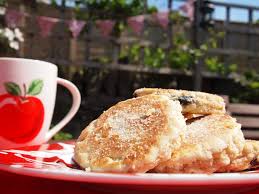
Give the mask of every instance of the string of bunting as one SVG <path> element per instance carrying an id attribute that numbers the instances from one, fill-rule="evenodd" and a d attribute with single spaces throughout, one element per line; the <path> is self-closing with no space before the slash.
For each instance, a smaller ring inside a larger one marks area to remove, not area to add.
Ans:
<path id="1" fill-rule="evenodd" d="M 57 18 L 42 16 L 37 16 L 36 20 L 40 30 L 40 35 L 44 38 L 50 36 L 53 28 L 55 24 L 63 20 Z M 20 26 L 21 20 L 22 22 L 23 17 L 30 17 L 30 15 L 26 13 L 11 9 L 7 9 L 5 16 L 5 20 L 8 27 L 13 28 Z M 130 17 L 126 20 L 128 25 L 136 35 L 140 35 L 144 27 L 145 15 L 139 15 Z M 87 22 L 80 20 L 73 19 L 71 20 L 65 20 L 66 25 L 67 23 L 68 28 L 71 33 L 73 38 L 77 38 L 85 26 Z M 95 22 L 96 26 L 104 37 L 108 37 L 112 32 L 116 22 L 113 20 L 106 19 L 108 20 L 98 20 Z M 152 14 L 154 21 L 158 23 L 163 29 L 167 29 L 169 21 L 169 11 L 159 12 Z M 193 11 L 194 13 L 193 4 L 193 0 L 189 0 L 181 6 L 180 9 L 192 22 L 193 19 Z"/>
<path id="2" fill-rule="evenodd" d="M 193 21 L 194 19 L 194 4 L 195 0 L 187 0 L 179 9 L 184 13 L 186 17 L 188 17 L 190 21 Z"/>
<path id="3" fill-rule="evenodd" d="M 37 16 L 36 20 L 40 30 L 40 34 L 43 38 L 47 37 L 51 35 L 52 30 L 56 23 L 57 23 L 63 20 L 61 19 L 51 17 L 41 16 Z M 20 26 L 21 20 L 22 22 L 23 17 L 29 17 L 30 15 L 26 13 L 15 10 L 9 9 L 7 9 L 5 16 L 5 21 L 8 27 L 13 28 Z M 68 29 L 69 29 L 73 37 L 73 38 L 77 38 L 87 22 L 79 20 L 71 19 L 73 20 L 66 20 L 66 24 L 68 25 Z"/>

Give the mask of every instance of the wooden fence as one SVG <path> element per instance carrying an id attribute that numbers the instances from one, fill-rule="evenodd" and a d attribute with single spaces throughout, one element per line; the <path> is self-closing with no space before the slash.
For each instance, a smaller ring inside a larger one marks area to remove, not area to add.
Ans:
<path id="1" fill-rule="evenodd" d="M 69 8 L 65 7 L 65 3 L 61 8 L 55 8 L 51 6 L 43 4 L 39 4 L 36 8 L 26 6 L 17 0 L 10 0 L 9 7 L 24 11 L 30 14 L 23 22 L 22 26 L 26 38 L 26 42 L 19 53 L 21 57 L 35 58 L 47 60 L 63 65 L 72 66 L 84 66 L 88 68 L 109 68 L 132 72 L 133 71 L 148 73 L 152 73 L 176 75 L 184 74 L 188 76 L 200 75 L 202 81 L 202 77 L 218 77 L 218 75 L 208 72 L 199 64 L 198 70 L 194 69 L 195 73 L 191 72 L 185 72 L 165 67 L 157 70 L 143 66 L 143 61 L 139 65 L 133 64 L 122 65 L 119 61 L 119 52 L 120 48 L 128 44 L 139 43 L 144 47 L 154 45 L 169 49 L 172 45 L 172 38 L 174 33 L 179 30 L 185 33 L 189 33 L 188 36 L 193 37 L 193 33 L 197 30 L 196 35 L 198 40 L 198 44 L 202 43 L 208 35 L 207 32 L 199 27 L 195 28 L 189 23 L 182 27 L 176 26 L 170 21 L 168 29 L 165 31 L 159 27 L 150 25 L 146 22 L 145 28 L 150 30 L 151 35 L 147 37 L 143 35 L 136 36 L 127 31 L 119 38 L 112 37 L 104 38 L 98 31 L 92 21 L 87 21 L 87 31 L 82 34 L 78 40 L 72 39 L 70 34 L 65 24 L 61 22 L 55 28 L 52 36 L 42 39 L 39 35 L 39 30 L 35 22 L 35 15 L 45 15 L 65 19 L 70 19 L 74 17 L 73 11 Z M 220 48 L 210 50 L 211 55 L 220 55 L 224 59 L 226 63 L 238 63 L 240 71 L 248 68 L 259 69 L 259 55 L 258 51 L 259 47 L 257 43 L 259 40 L 258 35 L 259 31 L 258 24 L 254 24 L 253 13 L 259 9 L 258 7 L 244 6 L 232 4 L 213 2 L 215 6 L 225 7 L 226 13 L 226 21 L 216 21 L 215 29 L 226 32 L 224 40 L 220 42 Z M 248 23 L 237 23 L 231 22 L 230 17 L 231 10 L 235 8 L 243 9 L 248 11 L 249 18 Z M 107 56 L 111 59 L 108 64 L 102 65 L 92 60 L 101 56 Z M 171 11 L 173 1 L 168 0 L 168 7 Z M 167 38 L 162 37 L 166 34 Z M 143 12 L 145 15 L 145 8 Z"/>
<path id="2" fill-rule="evenodd" d="M 186 72 L 166 67 L 156 69 L 147 67 L 142 64 L 121 64 L 118 56 L 120 47 L 137 42 L 141 44 L 143 48 L 150 45 L 158 45 L 164 47 L 170 47 L 171 43 L 167 41 L 168 39 L 163 38 L 163 34 L 167 34 L 167 37 L 173 37 L 173 34 L 177 31 L 187 32 L 191 38 L 194 31 L 191 24 L 187 22 L 186 25 L 182 26 L 177 29 L 170 21 L 168 31 L 163 31 L 159 26 L 150 26 L 146 23 L 145 27 L 150 29 L 151 34 L 147 39 L 144 35 L 136 36 L 129 32 L 124 32 L 120 38 L 111 37 L 105 38 L 99 33 L 92 21 L 87 21 L 87 31 L 83 32 L 77 40 L 72 39 L 65 23 L 61 22 L 56 25 L 51 36 L 47 38 L 41 38 L 39 35 L 39 30 L 36 24 L 36 16 L 41 15 L 65 19 L 70 19 L 74 17 L 73 10 L 64 6 L 57 8 L 44 4 L 38 4 L 36 8 L 26 5 L 17 0 L 9 0 L 9 8 L 16 9 L 23 11 L 29 14 L 22 22 L 22 28 L 25 35 L 25 41 L 20 51 L 19 56 L 23 57 L 40 59 L 49 61 L 59 65 L 60 69 L 60 76 L 67 78 L 72 78 L 74 83 L 79 87 L 83 97 L 83 102 L 79 112 L 72 122 L 67 126 L 67 130 L 75 129 L 75 135 L 78 135 L 84 126 L 97 117 L 102 111 L 118 101 L 130 97 L 135 88 L 147 86 L 154 87 L 170 87 L 188 89 L 194 89 L 193 80 L 196 80 L 196 89 L 201 88 L 201 81 L 205 79 L 223 79 L 222 83 L 227 83 L 232 77 L 224 77 L 205 71 L 200 63 L 195 72 Z M 209 50 L 212 55 L 221 55 L 226 62 L 233 62 L 238 63 L 240 69 L 251 68 L 258 69 L 259 67 L 258 41 L 259 34 L 258 24 L 253 24 L 253 12 L 259 7 L 242 6 L 233 4 L 217 3 L 213 3 L 217 6 L 221 6 L 226 7 L 226 21 L 216 21 L 215 28 L 226 32 L 226 36 L 220 44 L 220 49 Z M 230 21 L 230 11 L 234 8 L 239 8 L 248 10 L 249 14 L 249 23 L 235 23 Z M 66 110 L 64 104 L 69 105 L 68 98 L 61 98 L 59 94 L 58 98 L 56 111 L 54 120 L 58 121 Z M 207 35 L 206 31 L 198 27 L 196 34 L 200 44 Z M 101 56 L 108 56 L 112 60 L 104 64 L 94 61 L 94 59 Z M 66 70 L 72 68 L 79 69 L 74 76 L 68 76 Z M 235 105 L 229 104 L 229 109 L 235 116 L 236 112 Z M 206 91 L 215 92 L 212 88 L 206 88 Z M 168 5 L 169 9 L 171 10 L 173 0 Z M 63 97 L 65 92 L 61 89 L 59 90 Z M 259 128 L 256 121 L 251 123 L 255 123 L 254 127 Z M 217 85 L 220 85 L 220 80 L 217 80 Z M 195 79 L 192 78 L 196 75 Z"/>
<path id="3" fill-rule="evenodd" d="M 245 136 L 247 138 L 255 139 L 259 139 L 259 130 L 258 132 L 259 126 L 259 105 L 253 104 L 247 104 L 233 103 L 229 103 L 229 99 L 228 96 L 223 96 L 224 99 L 226 104 L 226 109 L 228 113 L 229 114 L 235 118 L 236 118 L 238 123 L 242 124 L 242 128 Z"/>

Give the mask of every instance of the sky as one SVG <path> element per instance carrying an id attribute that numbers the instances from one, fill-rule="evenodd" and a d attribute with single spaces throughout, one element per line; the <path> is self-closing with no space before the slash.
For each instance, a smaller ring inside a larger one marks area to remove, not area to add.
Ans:
<path id="1" fill-rule="evenodd" d="M 247 22 L 248 20 L 248 11 L 244 9 L 231 8 L 230 17 L 230 21 Z M 213 1 L 225 3 L 232 3 L 244 5 L 256 6 L 259 7 L 259 0 L 210 0 Z M 156 6 L 159 10 L 163 10 L 162 11 L 167 9 L 167 4 L 168 0 L 148 0 L 148 4 L 151 5 Z M 216 6 L 215 9 L 213 17 L 216 19 L 221 20 L 225 20 L 226 14 L 225 8 L 223 7 Z M 173 0 L 173 9 L 179 9 L 179 7 L 186 1 L 184 0 Z M 259 20 L 259 10 L 253 12 L 253 20 L 255 21 Z M 71 0 L 72 3 L 73 0 Z M 60 1 L 62 0 L 57 0 Z"/>
<path id="2" fill-rule="evenodd" d="M 232 8 L 230 14 L 230 20 L 232 21 L 247 22 L 248 20 L 248 14 L 247 10 L 241 9 Z M 256 6 L 259 7 L 259 0 L 213 0 L 211 1 L 226 3 L 232 3 L 244 5 Z M 166 10 L 167 8 L 167 0 L 148 0 L 149 5 L 153 5 L 157 7 L 161 10 Z M 215 19 L 224 20 L 226 16 L 225 9 L 226 8 L 217 6 L 215 7 L 214 16 L 213 16 Z M 173 3 L 173 9 L 178 9 L 184 2 L 184 0 L 174 0 Z M 254 11 L 253 16 L 254 21 L 255 21 L 259 20 L 259 9 L 258 11 Z"/>
<path id="3" fill-rule="evenodd" d="M 233 9 L 231 15 L 231 20 L 236 21 L 236 20 L 238 21 L 247 22 L 248 18 L 248 13 L 246 10 L 238 9 Z M 216 0 L 219 2 L 224 2 L 240 4 L 259 7 L 259 0 Z M 220 19 L 224 19 L 225 17 L 225 12 L 224 8 L 222 8 L 218 7 L 215 12 L 215 15 Z M 254 21 L 255 21 L 259 20 L 259 10 L 253 12 L 253 17 Z"/>

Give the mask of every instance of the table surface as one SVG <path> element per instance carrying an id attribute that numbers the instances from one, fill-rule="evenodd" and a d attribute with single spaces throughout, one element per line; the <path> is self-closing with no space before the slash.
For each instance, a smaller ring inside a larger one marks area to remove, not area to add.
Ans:
<path id="1" fill-rule="evenodd" d="M 99 194 L 110 193 L 127 194 L 140 193 L 144 194 L 161 193 L 168 193 L 172 194 L 172 186 L 161 187 L 143 186 L 112 185 L 104 184 L 76 182 L 61 180 L 55 180 L 51 179 L 34 177 L 16 174 L 14 173 L 2 171 L 0 169 L 0 194 L 10 194 L 14 193 L 17 194 L 28 193 L 45 194 L 49 193 L 76 194 Z M 190 194 L 198 194 L 202 193 L 217 194 L 219 187 L 223 192 L 220 193 L 233 193 L 232 190 L 239 191 L 240 189 L 240 193 L 244 194 L 243 189 L 247 190 L 246 194 L 259 194 L 259 184 L 256 189 L 257 184 L 250 188 L 249 185 L 231 185 L 223 186 L 215 185 L 213 186 L 206 186 L 206 191 L 204 187 L 196 186 L 194 193 L 191 188 L 183 188 L 187 191 L 184 192 L 182 191 L 183 187 L 181 186 L 175 186 L 173 187 L 182 192 L 178 192 L 182 194 L 186 193 Z M 73 143 L 73 141 L 69 141 L 65 143 Z M 209 189 L 211 192 L 205 192 Z"/>
<path id="2" fill-rule="evenodd" d="M 137 190 L 143 194 L 158 193 L 164 194 L 167 193 L 173 194 L 171 190 L 167 188 L 163 191 L 162 191 L 157 188 L 149 188 L 149 190 L 144 189 L 140 187 L 136 189 L 135 187 L 132 191 L 130 187 L 123 185 L 113 185 L 97 184 L 93 184 L 74 182 L 65 181 L 59 180 L 55 180 L 25 176 L 7 172 L 0 171 L 0 193 L 4 194 L 21 193 L 19 194 L 27 193 L 46 194 L 50 193 L 75 194 L 105 194 L 103 193 L 131 194 L 136 193 Z M 222 191 L 228 192 L 226 193 L 231 193 L 232 188 L 236 188 L 233 190 L 238 190 L 237 186 L 242 190 L 244 186 L 236 185 L 238 186 L 232 185 L 234 186 L 221 187 Z M 259 184 L 257 190 L 247 188 L 248 192 L 242 192 L 242 194 L 259 194 Z M 201 192 L 199 191 L 193 192 L 191 187 L 188 191 L 179 193 L 183 194 L 188 193 L 197 194 Z M 217 194 L 214 188 L 218 186 L 212 186 L 210 194 Z M 205 191 L 200 188 L 204 192 Z"/>

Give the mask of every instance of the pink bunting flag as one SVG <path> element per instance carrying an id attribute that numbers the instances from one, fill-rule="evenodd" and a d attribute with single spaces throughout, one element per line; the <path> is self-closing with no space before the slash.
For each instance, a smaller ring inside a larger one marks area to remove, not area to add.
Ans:
<path id="1" fill-rule="evenodd" d="M 138 35 L 142 32 L 144 26 L 144 22 L 145 18 L 144 15 L 137 15 L 139 16 L 135 16 L 128 18 L 127 22 L 130 27 L 133 31 L 134 32 Z"/>
<path id="2" fill-rule="evenodd" d="M 111 33 L 113 30 L 115 23 L 115 21 L 109 20 L 97 20 L 96 23 L 97 26 L 101 32 L 103 36 L 108 37 Z"/>
<path id="3" fill-rule="evenodd" d="M 46 37 L 50 35 L 52 30 L 54 26 L 59 20 L 55 18 L 48 17 L 42 16 L 38 16 L 37 19 L 38 24 L 40 28 L 40 33 L 42 37 Z"/>
<path id="4" fill-rule="evenodd" d="M 194 17 L 194 0 L 189 0 L 181 6 L 180 7 L 179 9 L 188 17 L 190 21 L 193 21 Z"/>
<path id="5" fill-rule="evenodd" d="M 24 15 L 24 14 L 18 11 L 14 10 L 12 10 L 8 9 L 6 12 L 5 16 L 5 20 L 8 27 L 14 28 L 18 26 L 19 26 L 20 23 Z"/>
<path id="6" fill-rule="evenodd" d="M 168 27 L 169 20 L 168 16 L 169 18 L 169 13 L 167 12 L 158 12 L 153 14 L 155 15 L 154 16 L 156 20 L 159 24 L 160 25 L 165 29 Z"/>
<path id="7" fill-rule="evenodd" d="M 68 21 L 69 30 L 73 33 L 72 34 L 73 38 L 77 38 L 84 27 L 86 23 L 85 21 L 81 21 L 73 19 L 73 20 Z"/>

